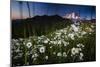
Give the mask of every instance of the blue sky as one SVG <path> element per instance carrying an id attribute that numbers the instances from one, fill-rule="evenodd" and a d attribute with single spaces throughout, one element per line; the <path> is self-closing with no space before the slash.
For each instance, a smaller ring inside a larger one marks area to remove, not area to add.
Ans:
<path id="1" fill-rule="evenodd" d="M 81 19 L 82 18 L 88 17 L 86 18 L 89 19 L 91 18 L 91 11 L 92 13 L 92 17 L 95 18 L 96 16 L 96 9 L 95 11 L 96 7 L 94 6 L 89 6 L 85 5 L 87 6 L 83 5 L 85 6 L 79 5 L 73 5 L 69 4 L 71 5 L 65 4 L 61 4 L 47 3 L 33 2 L 29 2 L 31 15 L 33 17 L 37 15 L 41 15 L 39 16 L 44 15 L 57 15 L 55 14 L 62 16 L 64 16 L 69 13 L 74 12 L 79 13 L 80 12 Z M 11 13 L 12 19 L 20 19 L 20 9 L 19 8 L 20 6 L 18 1 L 12 1 L 11 6 Z M 29 17 L 28 12 L 28 8 L 25 1 L 24 3 L 23 1 L 22 5 L 23 9 L 22 8 L 23 12 L 23 18 L 28 18 Z"/>

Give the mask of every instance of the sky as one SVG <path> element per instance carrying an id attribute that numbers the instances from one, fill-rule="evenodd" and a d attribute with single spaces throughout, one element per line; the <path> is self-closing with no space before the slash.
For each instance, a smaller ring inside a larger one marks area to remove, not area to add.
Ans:
<path id="1" fill-rule="evenodd" d="M 73 5 L 69 4 L 71 5 L 67 4 L 59 4 L 49 3 L 35 2 L 29 2 L 28 1 L 30 9 L 31 14 L 31 18 L 32 17 L 39 15 L 39 16 L 46 15 L 50 15 L 48 16 L 53 15 L 58 15 L 63 17 L 64 16 L 67 14 L 72 13 L 70 12 L 80 13 L 80 17 L 83 18 L 91 19 L 91 12 L 92 14 L 92 18 L 96 18 L 96 7 L 95 6 L 83 5 Z M 12 1 L 11 6 L 11 15 L 12 19 L 21 19 L 20 12 L 20 6 L 19 1 Z M 22 3 L 22 8 L 23 14 L 22 12 L 23 18 L 28 18 L 29 16 L 27 4 L 26 5 L 27 2 L 23 2 Z"/>

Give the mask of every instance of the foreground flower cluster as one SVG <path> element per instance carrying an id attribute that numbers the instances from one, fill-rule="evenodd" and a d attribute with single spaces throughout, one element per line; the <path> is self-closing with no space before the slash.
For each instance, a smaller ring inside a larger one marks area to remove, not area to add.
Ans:
<path id="1" fill-rule="evenodd" d="M 85 57 L 87 56 L 85 52 L 85 50 L 89 50 L 87 48 L 88 43 L 87 43 L 88 41 L 84 39 L 90 38 L 92 34 L 96 33 L 95 32 L 95 25 L 91 23 L 92 24 L 85 25 L 85 23 L 81 24 L 78 25 L 72 24 L 68 26 L 65 28 L 58 30 L 55 31 L 50 33 L 51 34 L 39 36 L 31 36 L 28 38 L 22 38 L 16 39 L 12 39 L 12 60 L 14 61 L 13 64 L 18 66 L 19 65 L 23 65 L 44 64 L 55 63 L 76 62 L 84 61 L 86 60 Z M 93 37 L 95 38 L 95 36 L 92 36 Z"/>

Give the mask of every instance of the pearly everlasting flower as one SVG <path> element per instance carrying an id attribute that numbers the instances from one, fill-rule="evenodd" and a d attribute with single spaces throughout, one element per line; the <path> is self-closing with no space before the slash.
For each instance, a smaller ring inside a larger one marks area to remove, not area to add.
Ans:
<path id="1" fill-rule="evenodd" d="M 38 36 L 38 40 L 41 40 L 43 38 L 39 37 Z"/>
<path id="2" fill-rule="evenodd" d="M 68 37 L 70 37 L 73 41 L 74 39 L 74 33 L 70 33 L 69 35 L 68 33 Z"/>
<path id="3" fill-rule="evenodd" d="M 67 42 L 63 41 L 64 46 L 67 47 L 65 46 L 69 45 L 69 42 Z"/>
<path id="4" fill-rule="evenodd" d="M 19 46 L 20 45 L 17 41 L 16 45 Z"/>
<path id="5" fill-rule="evenodd" d="M 64 44 L 65 48 L 67 45 L 68 44 Z"/>
<path id="6" fill-rule="evenodd" d="M 17 54 L 21 57 L 22 57 L 23 53 L 21 53 Z"/>
<path id="7" fill-rule="evenodd" d="M 48 42 L 48 40 L 45 40 L 44 43 L 47 44 Z"/>
<path id="8" fill-rule="evenodd" d="M 67 57 L 67 56 L 66 52 L 63 52 L 63 57 Z"/>
<path id="9" fill-rule="evenodd" d="M 77 27 L 73 24 L 71 26 L 75 32 L 78 32 L 79 28 Z"/>
<path id="10" fill-rule="evenodd" d="M 13 42 L 17 43 L 18 41 L 18 39 L 12 39 Z"/>
<path id="11" fill-rule="evenodd" d="M 82 48 L 78 48 L 79 51 L 82 51 Z"/>
<path id="12" fill-rule="evenodd" d="M 81 34 L 84 35 L 88 32 L 82 31 Z"/>
<path id="13" fill-rule="evenodd" d="M 45 56 L 45 59 L 48 60 L 48 56 Z"/>
<path id="14" fill-rule="evenodd" d="M 15 52 L 20 52 L 20 51 L 19 47 L 16 51 L 15 49 Z"/>
<path id="15" fill-rule="evenodd" d="M 34 61 L 38 60 L 36 59 L 38 58 L 33 58 Z"/>
<path id="16" fill-rule="evenodd" d="M 68 37 L 69 36 L 65 36 L 66 40 Z"/>
<path id="17" fill-rule="evenodd" d="M 93 33 L 88 33 L 91 34 Z"/>
<path id="18" fill-rule="evenodd" d="M 33 54 L 32 57 L 33 58 L 36 56 Z"/>
<path id="19" fill-rule="evenodd" d="M 57 32 L 56 34 L 57 36 L 61 36 L 61 33 Z"/>
<path id="20" fill-rule="evenodd" d="M 80 25 L 80 23 L 78 21 L 77 23 L 73 23 L 76 25 Z"/>
<path id="21" fill-rule="evenodd" d="M 56 45 L 57 43 L 57 41 L 52 42 Z"/>
<path id="22" fill-rule="evenodd" d="M 38 57 L 38 54 L 36 53 L 33 55 L 36 57 Z"/>
<path id="23" fill-rule="evenodd" d="M 52 48 L 52 46 L 49 47 Z"/>
<path id="24" fill-rule="evenodd" d="M 94 31 L 90 28 L 88 27 L 86 28 L 87 32 L 91 32 Z"/>
<path id="25" fill-rule="evenodd" d="M 63 29 L 61 29 L 60 32 L 63 32 Z"/>
<path id="26" fill-rule="evenodd" d="M 61 52 L 58 52 L 57 55 L 58 57 L 62 56 Z"/>
<path id="27" fill-rule="evenodd" d="M 84 48 L 84 45 L 79 43 L 78 45 L 77 43 L 77 47 L 81 47 Z"/>
<path id="28" fill-rule="evenodd" d="M 57 36 L 55 36 L 54 39 L 55 41 L 57 38 Z"/>
<path id="29" fill-rule="evenodd" d="M 26 40 L 29 42 L 32 40 L 30 39 Z"/>
<path id="30" fill-rule="evenodd" d="M 40 53 L 44 53 L 45 51 L 45 47 L 43 45 L 41 48 L 40 46 L 40 50 L 39 48 Z"/>
<path id="31" fill-rule="evenodd" d="M 33 45 L 31 44 L 33 43 L 29 42 L 25 45 L 29 48 Z"/>
<path id="32" fill-rule="evenodd" d="M 61 44 L 61 40 L 58 40 L 58 44 Z"/>
<path id="33" fill-rule="evenodd" d="M 83 60 L 83 55 L 84 57 L 83 53 L 80 53 L 80 57 L 79 55 L 80 60 Z"/>
<path id="34" fill-rule="evenodd" d="M 23 38 L 19 38 L 20 42 L 21 41 L 25 40 Z"/>
<path id="35" fill-rule="evenodd" d="M 38 54 L 36 53 L 32 55 L 32 58 L 34 58 L 38 57 Z"/>
<path id="36" fill-rule="evenodd" d="M 26 65 L 29 65 L 29 62 L 27 62 Z"/>
<path id="37" fill-rule="evenodd" d="M 57 52 L 53 52 L 54 56 L 56 53 Z"/>
<path id="38" fill-rule="evenodd" d="M 53 44 L 53 41 L 50 41 L 51 44 Z"/>
<path id="39" fill-rule="evenodd" d="M 23 42 L 23 45 L 26 45 L 26 42 Z"/>
<path id="40" fill-rule="evenodd" d="M 94 25 L 91 25 L 92 28 L 94 28 Z"/>
<path id="41" fill-rule="evenodd" d="M 58 41 L 50 41 L 51 44 L 55 44 L 56 46 L 57 42 Z"/>
<path id="42" fill-rule="evenodd" d="M 64 38 L 66 36 L 63 35 L 60 37 Z"/>

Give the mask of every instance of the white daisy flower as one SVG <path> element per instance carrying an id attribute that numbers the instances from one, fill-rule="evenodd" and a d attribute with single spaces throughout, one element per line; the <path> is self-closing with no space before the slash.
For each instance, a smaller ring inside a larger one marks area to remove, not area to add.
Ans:
<path id="1" fill-rule="evenodd" d="M 25 45 L 29 48 L 33 45 L 31 44 L 33 43 L 29 42 Z"/>
<path id="2" fill-rule="evenodd" d="M 72 55 L 78 54 L 81 50 L 78 48 L 74 48 L 74 46 L 71 50 Z"/>
<path id="3" fill-rule="evenodd" d="M 43 45 L 41 48 L 40 46 L 40 50 L 39 48 L 40 53 L 44 53 L 45 51 L 45 47 Z"/>

